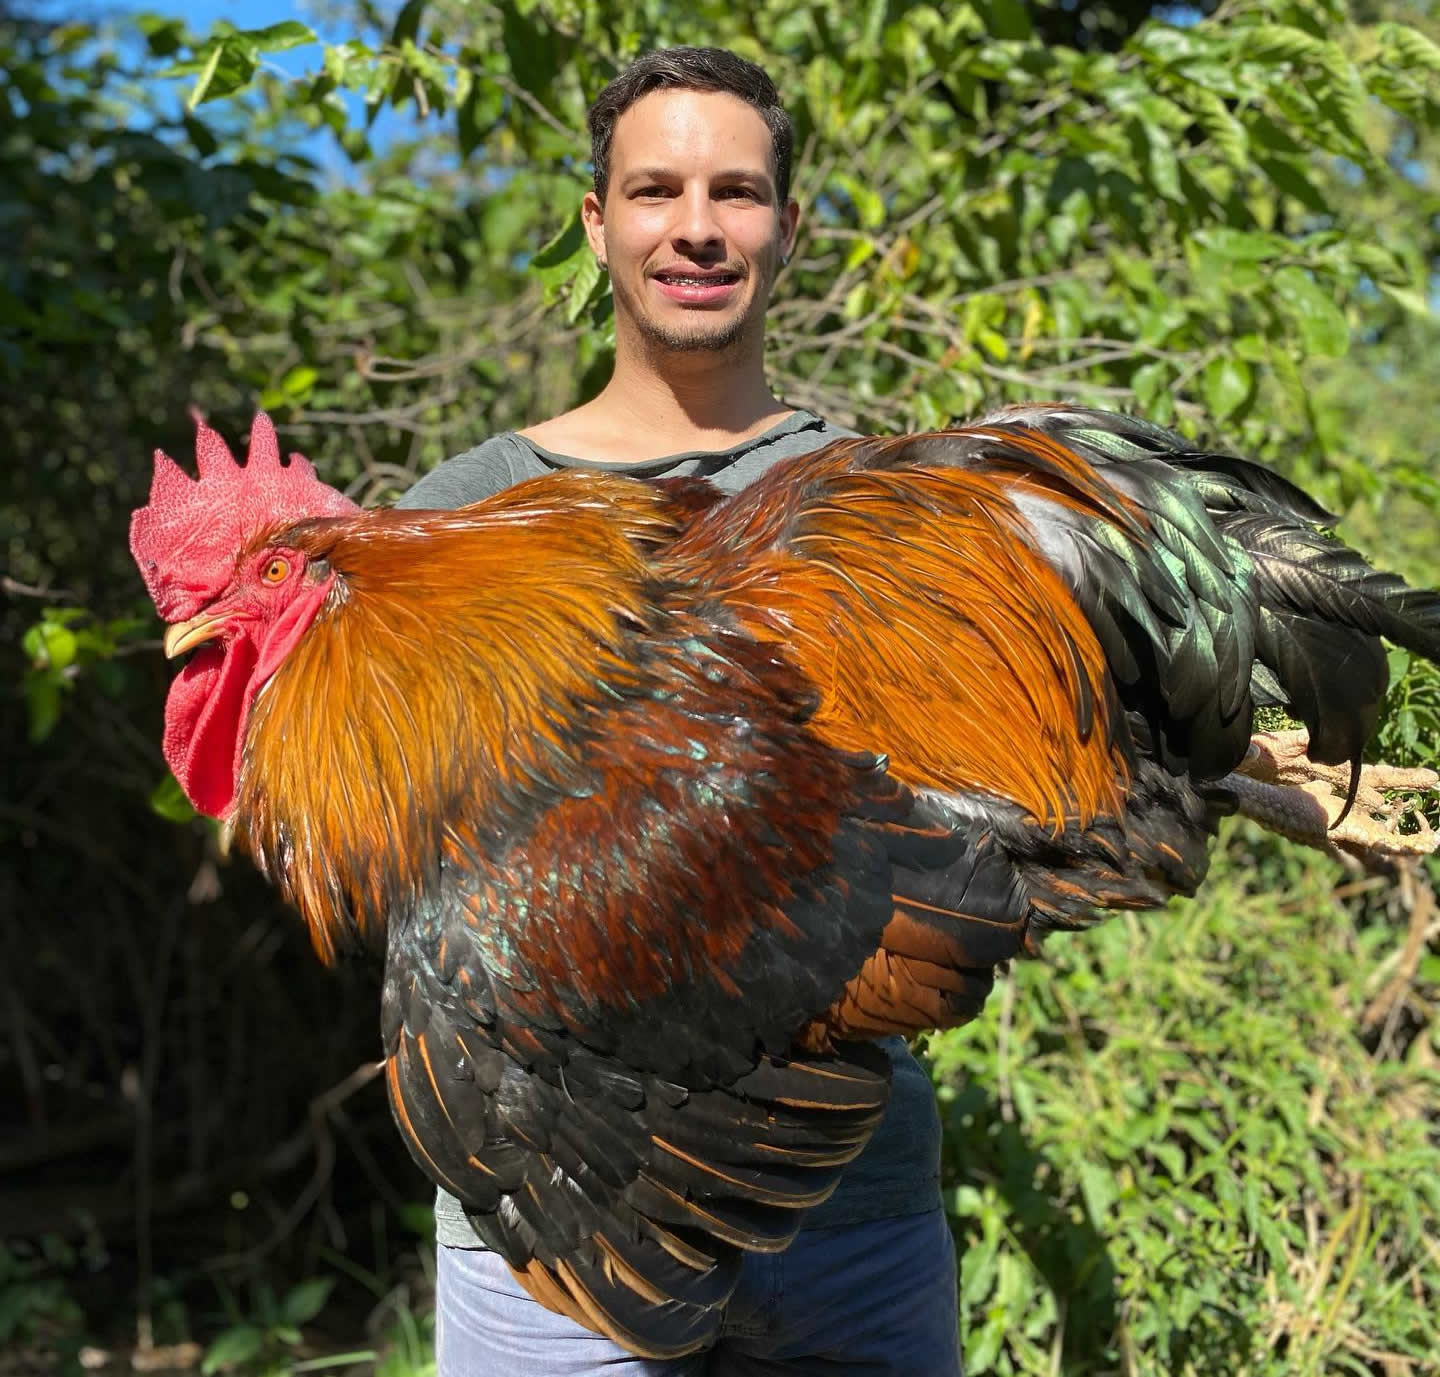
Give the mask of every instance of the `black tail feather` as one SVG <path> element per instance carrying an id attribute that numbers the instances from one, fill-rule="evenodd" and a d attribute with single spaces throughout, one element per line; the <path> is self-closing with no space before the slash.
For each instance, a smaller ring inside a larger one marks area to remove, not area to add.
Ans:
<path id="1" fill-rule="evenodd" d="M 1218 575 L 1219 596 L 1201 596 L 1189 619 L 1160 634 L 1150 619 L 1125 620 L 1112 605 L 1117 587 L 1134 603 L 1141 591 L 1161 616 L 1158 581 L 1141 565 L 1130 571 L 1124 559 L 1086 560 L 1083 575 L 1102 590 L 1088 610 L 1121 686 L 1158 677 L 1169 718 L 1130 694 L 1128 700 L 1160 725 L 1154 746 L 1169 766 L 1187 766 L 1200 775 L 1234 754 L 1237 724 L 1248 737 L 1251 703 L 1286 706 L 1310 731 L 1309 755 L 1321 763 L 1357 762 L 1374 731 L 1389 676 L 1380 636 L 1440 664 L 1440 594 L 1378 571 L 1328 532 L 1338 519 L 1292 483 L 1266 467 L 1235 456 L 1197 451 L 1183 437 L 1136 417 L 1063 405 L 1023 404 L 986 417 L 984 424 L 1021 424 L 1039 429 L 1084 454 L 1106 478 L 1146 507 L 1158 543 L 1173 554 L 1196 550 Z M 1231 576 L 1197 536 L 1193 504 L 1196 495 L 1204 507 L 1200 517 L 1248 567 Z M 1236 648 L 1253 651 L 1253 666 L 1237 663 Z M 1254 618 L 1253 642 L 1243 633 Z"/>

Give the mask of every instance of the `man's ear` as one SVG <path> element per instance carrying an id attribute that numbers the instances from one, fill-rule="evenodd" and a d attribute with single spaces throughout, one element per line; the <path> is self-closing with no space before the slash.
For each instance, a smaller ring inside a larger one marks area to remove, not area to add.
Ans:
<path id="1" fill-rule="evenodd" d="M 781 247 L 782 257 L 788 261 L 794 250 L 800 219 L 800 208 L 797 200 L 789 199 L 781 211 Z"/>
<path id="2" fill-rule="evenodd" d="M 607 266 L 604 238 L 604 217 L 603 204 L 593 189 L 586 193 L 582 201 L 582 222 L 586 236 L 593 253 L 602 267 Z"/>

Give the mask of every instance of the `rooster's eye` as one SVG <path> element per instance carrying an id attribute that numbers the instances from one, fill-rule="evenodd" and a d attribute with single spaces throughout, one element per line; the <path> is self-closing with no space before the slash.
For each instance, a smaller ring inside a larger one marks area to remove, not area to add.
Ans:
<path id="1" fill-rule="evenodd" d="M 284 557 L 276 556 L 270 559 L 263 570 L 262 579 L 266 584 L 277 585 L 283 582 L 288 576 L 290 572 L 290 564 Z"/>

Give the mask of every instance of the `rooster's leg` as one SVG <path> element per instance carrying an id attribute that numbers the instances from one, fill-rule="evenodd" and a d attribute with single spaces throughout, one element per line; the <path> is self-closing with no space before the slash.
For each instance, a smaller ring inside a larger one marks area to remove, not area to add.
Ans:
<path id="1" fill-rule="evenodd" d="M 1313 762 L 1304 754 L 1308 739 L 1303 731 L 1257 734 L 1241 767 L 1222 781 L 1220 786 L 1234 795 L 1240 813 L 1272 831 L 1336 856 L 1353 858 L 1369 869 L 1388 868 L 1402 858 L 1429 855 L 1440 849 L 1440 836 L 1415 809 L 1413 799 L 1390 796 L 1385 791 L 1432 791 L 1440 786 L 1440 774 L 1426 768 L 1406 769 L 1380 764 L 1362 766 L 1353 808 L 1346 809 L 1350 771 L 1348 765 L 1330 766 Z M 1414 831 L 1401 832 L 1399 825 L 1407 817 L 1414 818 Z"/>

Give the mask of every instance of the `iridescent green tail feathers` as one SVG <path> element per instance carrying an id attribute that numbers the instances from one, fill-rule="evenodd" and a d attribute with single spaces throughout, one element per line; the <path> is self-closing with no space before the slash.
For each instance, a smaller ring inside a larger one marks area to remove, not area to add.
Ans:
<path id="1" fill-rule="evenodd" d="M 1140 717 L 1163 760 L 1201 777 L 1218 777 L 1234 769 L 1248 744 L 1256 706 L 1280 705 L 1308 727 L 1312 760 L 1357 765 L 1375 727 L 1389 677 L 1381 636 L 1440 663 L 1440 594 L 1377 571 L 1330 532 L 1338 519 L 1274 471 L 1234 456 L 1197 451 L 1183 437 L 1137 418 L 1061 405 L 1022 405 L 1005 409 L 976 424 L 1034 427 L 1082 454 L 1143 513 L 1157 539 L 1145 548 L 1099 523 L 1044 512 L 1046 546 L 1085 604 L 1104 645 L 1127 708 Z"/>

